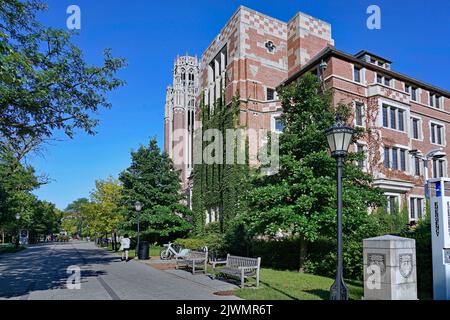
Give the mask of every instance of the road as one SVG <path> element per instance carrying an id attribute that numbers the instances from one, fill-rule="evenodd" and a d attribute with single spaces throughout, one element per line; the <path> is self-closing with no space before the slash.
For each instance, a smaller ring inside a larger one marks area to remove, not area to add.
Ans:
<path id="1" fill-rule="evenodd" d="M 0 256 L 0 299 L 41 300 L 152 300 L 158 299 L 171 300 L 199 300 L 232 299 L 235 297 L 214 296 L 212 288 L 167 272 L 155 269 L 150 266 L 135 260 L 124 262 L 120 261 L 120 257 L 103 249 L 98 248 L 92 243 L 76 241 L 65 243 L 53 243 L 31 246 L 27 249 L 18 253 Z M 70 266 L 80 267 L 81 280 L 79 289 L 68 289 L 67 280 L 73 272 L 67 272 Z M 206 277 L 200 275 L 194 277 Z"/>

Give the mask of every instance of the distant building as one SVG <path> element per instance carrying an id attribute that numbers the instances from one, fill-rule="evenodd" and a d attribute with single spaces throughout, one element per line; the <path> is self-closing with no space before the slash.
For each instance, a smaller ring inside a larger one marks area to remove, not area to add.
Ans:
<path id="1" fill-rule="evenodd" d="M 170 128 L 185 128 L 187 137 L 181 155 L 187 161 L 179 167 L 182 171 L 182 179 L 186 188 L 192 168 L 192 118 L 191 113 L 203 98 L 206 105 L 210 105 L 225 92 L 225 102 L 230 103 L 233 96 L 238 92 L 240 96 L 240 123 L 248 128 L 282 131 L 283 127 L 279 119 L 282 109 L 275 88 L 295 81 L 308 71 L 320 77 L 326 87 L 334 89 L 333 103 L 342 102 L 352 104 L 354 109 L 353 119 L 354 125 L 372 129 L 368 135 L 351 148 L 355 151 L 363 152 L 367 158 L 358 165 L 375 177 L 374 185 L 383 189 L 388 199 L 388 211 L 407 206 L 413 222 L 423 216 L 425 206 L 423 185 L 424 181 L 424 168 L 422 163 L 409 154 L 409 150 L 419 150 L 424 154 L 436 148 L 442 148 L 445 153 L 450 154 L 450 132 L 447 128 L 450 118 L 450 92 L 394 71 L 391 61 L 366 51 L 353 55 L 335 49 L 331 25 L 323 21 L 300 12 L 287 23 L 241 6 L 231 18 L 204 52 L 199 63 L 192 56 L 192 70 L 198 70 L 191 90 L 179 83 L 179 68 L 184 62 L 175 62 L 174 85 L 168 88 L 166 108 L 166 130 L 165 143 L 170 155 L 174 157 L 172 147 L 174 140 Z M 448 176 L 448 159 L 433 160 L 429 167 L 429 177 Z M 253 143 L 250 147 L 250 154 L 255 154 L 261 146 Z M 322 73 L 318 67 L 326 62 L 326 68 Z M 193 98 L 192 108 L 186 104 Z M 177 101 L 177 96 L 186 98 Z"/>

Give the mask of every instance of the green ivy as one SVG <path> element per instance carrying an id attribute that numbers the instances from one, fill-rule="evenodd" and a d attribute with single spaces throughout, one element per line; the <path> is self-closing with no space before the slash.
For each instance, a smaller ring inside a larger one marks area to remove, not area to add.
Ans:
<path id="1" fill-rule="evenodd" d="M 202 123 L 202 133 L 209 129 L 217 129 L 223 134 L 222 145 L 223 149 L 222 159 L 222 163 L 209 164 L 203 163 L 194 165 L 193 178 L 193 217 L 195 232 L 200 233 L 205 231 L 206 215 L 206 211 L 213 208 L 218 208 L 220 217 L 219 231 L 224 233 L 232 218 L 242 211 L 245 204 L 242 195 L 243 190 L 248 190 L 246 186 L 249 174 L 248 149 L 248 140 L 245 144 L 245 164 L 237 164 L 237 152 L 238 143 L 235 143 L 234 158 L 235 156 L 235 164 L 226 163 L 227 155 L 227 151 L 226 147 L 227 143 L 226 130 L 239 128 L 244 129 L 239 122 L 239 96 L 235 96 L 232 100 L 230 104 L 227 105 L 222 98 L 217 100 L 213 107 L 206 105 L 203 101 L 200 107 L 200 115 Z M 211 143 L 203 142 L 203 139 L 197 139 L 202 151 Z"/>

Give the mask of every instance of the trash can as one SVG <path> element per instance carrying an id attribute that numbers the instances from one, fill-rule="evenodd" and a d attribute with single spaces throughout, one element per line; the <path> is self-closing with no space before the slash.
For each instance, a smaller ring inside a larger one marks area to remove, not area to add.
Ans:
<path id="1" fill-rule="evenodd" d="M 148 260 L 149 258 L 149 249 L 150 249 L 148 241 L 140 241 L 138 251 L 138 259 L 141 260 Z"/>

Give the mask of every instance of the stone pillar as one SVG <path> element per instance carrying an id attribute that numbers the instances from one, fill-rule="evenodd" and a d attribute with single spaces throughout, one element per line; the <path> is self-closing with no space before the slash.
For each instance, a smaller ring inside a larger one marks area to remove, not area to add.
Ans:
<path id="1" fill-rule="evenodd" d="M 377 237 L 363 240 L 364 280 L 364 300 L 417 300 L 417 291 L 416 258 L 415 240 L 411 239 L 388 235 Z"/>

